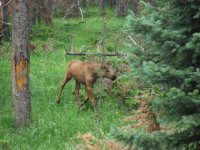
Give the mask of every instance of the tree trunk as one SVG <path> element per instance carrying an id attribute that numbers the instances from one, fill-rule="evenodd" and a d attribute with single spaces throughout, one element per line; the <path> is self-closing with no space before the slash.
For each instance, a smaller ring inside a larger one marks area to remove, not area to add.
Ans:
<path id="1" fill-rule="evenodd" d="M 78 0 L 69 0 L 67 4 L 67 8 L 64 18 L 78 17 L 80 14 L 79 9 L 79 5 Z"/>
<path id="2" fill-rule="evenodd" d="M 98 15 L 103 16 L 105 15 L 105 7 L 104 0 L 99 0 L 99 6 L 100 14 Z"/>
<path id="3" fill-rule="evenodd" d="M 40 24 L 42 20 L 42 19 L 41 15 L 42 17 L 41 6 L 40 0 L 35 0 L 35 3 L 34 1 L 36 9 L 35 16 L 36 14 L 35 18 L 36 16 L 35 20 L 36 18 L 35 22 Z M 33 23 L 34 25 L 34 20 Z"/>
<path id="4" fill-rule="evenodd" d="M 15 10 L 13 18 L 13 22 L 12 37 L 13 41 L 12 62 L 12 77 L 13 97 L 14 101 L 15 119 L 15 125 L 17 128 L 25 126 L 27 126 L 30 120 L 31 114 L 30 92 L 29 83 L 29 66 L 30 58 L 28 49 L 29 41 L 29 30 L 30 26 L 29 15 L 29 10 L 27 2 L 24 0 L 18 0 L 17 4 L 16 2 Z"/>
<path id="5" fill-rule="evenodd" d="M 95 6 L 95 0 L 89 0 L 90 4 L 90 6 Z"/>
<path id="6" fill-rule="evenodd" d="M 156 6 L 157 4 L 155 0 L 148 0 L 148 1 L 152 6 Z"/>
<path id="7" fill-rule="evenodd" d="M 138 11 L 138 8 L 139 0 L 131 0 L 130 2 L 131 4 L 132 10 L 136 15 Z"/>
<path id="8" fill-rule="evenodd" d="M 84 8 L 88 7 L 87 6 L 87 2 L 88 1 L 84 0 L 79 1 L 81 2 L 81 6 Z"/>
<path id="9" fill-rule="evenodd" d="M 116 4 L 116 0 L 108 0 L 110 7 L 114 7 Z"/>
<path id="10" fill-rule="evenodd" d="M 2 5 L 6 5 L 4 6 L 3 7 L 3 19 L 2 34 L 2 38 L 5 38 L 3 39 L 8 40 L 9 38 L 9 29 L 8 24 L 9 20 L 8 13 L 8 6 L 6 4 L 10 1 L 8 0 L 2 0 Z"/>
<path id="11" fill-rule="evenodd" d="M 45 6 L 46 14 L 43 15 L 43 19 L 46 24 L 48 24 L 52 23 L 52 20 L 53 16 L 52 18 L 53 10 L 53 1 L 51 0 L 46 0 Z"/>
<path id="12" fill-rule="evenodd" d="M 36 7 L 38 10 L 36 11 L 38 23 L 40 23 L 42 21 L 46 24 L 48 25 L 49 24 L 52 22 L 52 13 L 53 1 L 51 0 L 35 0 L 36 6 Z"/>
<path id="13" fill-rule="evenodd" d="M 30 8 L 31 12 L 30 11 L 31 21 L 30 19 L 31 23 L 30 22 L 31 26 L 33 23 L 33 25 L 37 23 L 37 11 L 38 7 L 37 6 L 37 2 L 34 0 L 29 0 L 29 7 L 32 7 Z"/>
<path id="14" fill-rule="evenodd" d="M 128 3 L 127 5 L 128 1 L 129 0 L 118 0 L 117 5 L 117 17 L 123 17 L 127 15 L 128 7 Z"/>
<path id="15" fill-rule="evenodd" d="M 1 41 L 2 37 L 2 33 L 3 19 L 3 11 L 0 7 L 0 44 L 2 44 Z"/>
<path id="16" fill-rule="evenodd" d="M 71 0 L 72 2 L 71 1 L 72 7 L 71 12 L 73 13 L 71 14 L 73 18 L 74 17 L 78 17 L 80 12 L 79 13 L 79 9 L 78 0 Z"/>

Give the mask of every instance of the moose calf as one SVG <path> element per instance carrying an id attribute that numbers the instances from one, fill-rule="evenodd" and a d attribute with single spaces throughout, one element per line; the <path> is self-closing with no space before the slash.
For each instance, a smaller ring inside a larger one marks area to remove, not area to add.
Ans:
<path id="1" fill-rule="evenodd" d="M 109 79 L 114 80 L 116 79 L 116 74 L 114 70 L 110 67 L 108 63 L 98 64 L 100 63 L 86 62 L 82 62 L 77 60 L 73 60 L 75 61 L 70 62 L 67 67 L 67 71 L 64 79 L 61 84 L 58 97 L 56 102 L 59 103 L 60 103 L 60 97 L 63 89 L 68 81 L 69 81 L 73 78 L 74 79 L 76 83 L 75 88 L 75 92 L 74 92 L 79 106 L 81 106 L 86 103 L 90 98 L 93 108 L 96 109 L 96 101 L 93 94 L 93 86 L 97 79 L 102 76 Z M 80 84 L 84 84 L 86 93 L 85 100 L 82 104 L 81 102 L 79 92 L 80 88 Z M 100 72 L 102 73 L 100 76 Z"/>

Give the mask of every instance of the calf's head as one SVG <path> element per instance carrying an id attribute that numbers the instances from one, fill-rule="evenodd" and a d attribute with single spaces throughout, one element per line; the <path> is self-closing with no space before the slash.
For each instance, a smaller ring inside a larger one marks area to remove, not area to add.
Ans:
<path id="1" fill-rule="evenodd" d="M 113 68 L 109 66 L 109 63 L 104 63 L 102 67 L 103 71 L 103 77 L 113 80 L 115 80 L 117 78 L 116 73 L 116 72 Z"/>

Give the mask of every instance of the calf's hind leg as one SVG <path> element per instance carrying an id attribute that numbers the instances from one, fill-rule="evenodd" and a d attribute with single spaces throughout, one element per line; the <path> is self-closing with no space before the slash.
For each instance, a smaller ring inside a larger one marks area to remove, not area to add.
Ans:
<path id="1" fill-rule="evenodd" d="M 68 81 L 70 81 L 72 77 L 71 73 L 68 71 L 66 75 L 64 80 L 62 82 L 60 88 L 58 97 L 56 102 L 59 103 L 60 103 L 60 97 L 64 88 Z"/>

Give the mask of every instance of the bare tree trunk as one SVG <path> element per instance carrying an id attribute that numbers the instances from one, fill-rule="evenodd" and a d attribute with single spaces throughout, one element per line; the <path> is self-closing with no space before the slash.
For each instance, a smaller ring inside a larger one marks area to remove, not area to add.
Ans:
<path id="1" fill-rule="evenodd" d="M 37 6 L 36 17 L 38 19 L 36 19 L 38 23 L 41 23 L 42 21 L 42 14 L 41 16 L 42 13 L 40 7 L 40 5 L 39 0 L 36 0 L 37 5 L 36 3 Z"/>
<path id="2" fill-rule="evenodd" d="M 29 0 L 30 2 L 29 7 L 32 7 L 30 8 L 31 12 L 31 15 L 30 13 L 31 17 L 31 25 L 34 24 L 38 23 L 37 22 L 37 11 L 38 7 L 37 6 L 37 2 L 34 0 Z"/>
<path id="3" fill-rule="evenodd" d="M 46 0 L 45 7 L 46 13 L 43 15 L 43 19 L 46 24 L 48 24 L 52 23 L 52 20 L 53 16 L 52 18 L 53 10 L 53 1 L 51 0 Z"/>
<path id="4" fill-rule="evenodd" d="M 95 4 L 95 0 L 89 0 L 90 4 L 90 6 L 94 6 Z"/>
<path id="5" fill-rule="evenodd" d="M 117 17 L 123 17 L 127 15 L 128 7 L 128 3 L 127 5 L 128 1 L 129 0 L 116 0 L 118 1 L 117 4 Z"/>
<path id="6" fill-rule="evenodd" d="M 138 11 L 139 0 L 131 0 L 130 2 L 131 4 L 132 10 L 136 15 Z"/>
<path id="7" fill-rule="evenodd" d="M 30 23 L 29 10 L 27 2 L 24 0 L 18 0 L 15 7 L 15 10 L 13 18 L 13 24 L 12 37 L 13 41 L 12 62 L 12 75 L 13 97 L 14 101 L 15 119 L 15 125 L 17 128 L 25 126 L 27 126 L 30 120 L 31 114 L 30 92 L 29 79 L 29 66 L 30 58 L 28 49 L 29 41 L 29 33 Z"/>
<path id="8" fill-rule="evenodd" d="M 9 38 L 9 29 L 8 24 L 9 20 L 8 13 L 8 6 L 6 5 L 4 4 L 6 4 L 10 1 L 8 0 L 2 0 L 2 5 L 5 5 L 4 7 L 3 8 L 3 20 L 2 33 L 2 37 L 6 40 L 10 39 Z"/>
<path id="9" fill-rule="evenodd" d="M 87 1 L 85 0 L 80 0 L 81 6 L 84 8 L 88 7 L 87 6 Z"/>
<path id="10" fill-rule="evenodd" d="M 67 8 L 64 18 L 78 17 L 80 13 L 79 10 L 79 5 L 78 0 L 69 0 L 67 4 Z"/>
<path id="11" fill-rule="evenodd" d="M 49 24 L 52 22 L 52 13 L 53 1 L 51 0 L 35 0 L 36 6 L 38 10 L 36 11 L 37 17 L 38 22 L 40 23 L 42 21 L 48 25 Z"/>
<path id="12" fill-rule="evenodd" d="M 100 16 L 104 16 L 105 14 L 105 7 L 104 0 L 99 0 L 99 7 L 100 13 L 99 14 Z"/>
<path id="13" fill-rule="evenodd" d="M 110 7 L 114 7 L 116 4 L 116 0 L 108 0 Z"/>
<path id="14" fill-rule="evenodd" d="M 148 0 L 148 1 L 152 6 L 156 6 L 157 4 L 155 0 Z"/>
<path id="15" fill-rule="evenodd" d="M 2 37 L 2 33 L 3 29 L 2 31 L 3 23 L 3 11 L 0 7 L 0 44 L 2 44 L 1 41 Z"/>
<path id="16" fill-rule="evenodd" d="M 71 1 L 72 7 L 71 12 L 73 13 L 71 14 L 73 18 L 74 17 L 78 17 L 79 15 L 79 9 L 78 0 L 71 0 L 72 2 Z"/>

